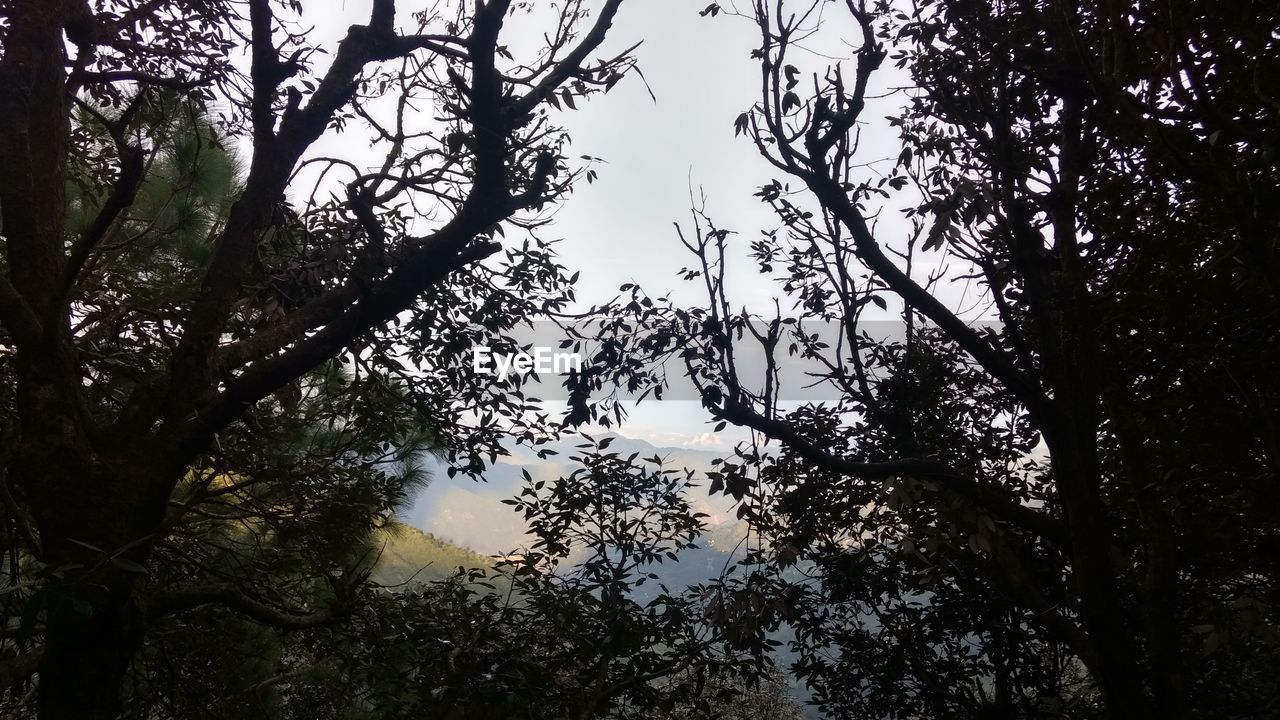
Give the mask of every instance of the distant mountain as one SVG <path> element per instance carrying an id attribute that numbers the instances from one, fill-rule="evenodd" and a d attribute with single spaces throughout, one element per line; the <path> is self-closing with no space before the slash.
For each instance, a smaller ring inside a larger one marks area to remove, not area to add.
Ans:
<path id="1" fill-rule="evenodd" d="M 522 471 L 527 471 L 534 480 L 552 482 L 573 472 L 574 465 L 569 458 L 585 451 L 583 438 L 570 437 L 540 447 L 556 453 L 542 460 L 535 449 L 522 446 L 513 447 L 484 473 L 483 482 L 448 476 L 446 464 L 435 459 L 427 469 L 433 478 L 402 518 L 404 522 L 431 532 L 417 534 L 422 540 L 411 543 L 412 548 L 395 548 L 396 553 L 404 552 L 404 558 L 391 561 L 401 575 L 422 565 L 426 557 L 436 557 L 449 549 L 464 554 L 435 564 L 432 572 L 448 571 L 465 562 L 466 556 L 488 563 L 490 559 L 460 546 L 491 555 L 502 555 L 528 544 L 527 529 L 521 517 L 501 500 L 517 496 L 524 483 Z M 708 582 L 725 573 L 742 554 L 746 527 L 732 514 L 732 503 L 724 497 L 706 495 L 707 482 L 701 482 L 690 498 L 696 511 L 707 514 L 707 530 L 694 547 L 680 553 L 675 561 L 666 561 L 650 569 L 660 577 L 657 582 L 648 582 L 634 589 L 633 598 L 641 602 L 659 595 L 659 583 L 676 592 L 691 585 Z M 607 451 L 626 455 L 637 453 L 640 458 L 660 457 L 665 467 L 688 468 L 700 476 L 714 468 L 712 461 L 728 453 L 677 447 L 658 447 L 643 440 L 614 435 Z M 785 668 L 796 658 L 787 651 L 775 653 L 775 659 Z M 803 688 L 793 685 L 790 694 L 802 701 L 809 695 Z M 805 718 L 819 717 L 811 706 L 804 707 Z M 785 642 L 792 638 L 785 629 L 774 637 Z"/>
<path id="2" fill-rule="evenodd" d="M 517 496 L 523 484 L 522 471 L 527 471 L 533 479 L 551 482 L 571 473 L 574 466 L 569 457 L 584 451 L 576 446 L 586 443 L 582 438 L 572 436 L 540 447 L 556 453 L 544 459 L 538 458 L 536 450 L 523 446 L 514 446 L 485 472 L 481 483 L 462 477 L 448 478 L 446 463 L 434 458 L 428 460 L 427 469 L 432 479 L 402 518 L 404 522 L 466 547 L 488 554 L 504 554 L 527 544 L 526 528 L 521 518 L 501 500 Z M 615 435 L 607 451 L 627 455 L 634 452 L 643 458 L 659 456 L 667 467 L 688 468 L 700 474 L 712 469 L 712 461 L 724 453 L 685 448 L 657 447 L 643 440 Z M 698 511 L 708 514 L 708 525 L 734 524 L 729 504 L 723 497 L 709 498 L 704 491 L 692 497 Z"/>
<path id="3" fill-rule="evenodd" d="M 420 582 L 428 582 L 448 578 L 458 567 L 473 568 L 484 568 L 493 565 L 490 558 L 407 525 L 399 525 L 393 529 L 381 531 L 377 541 L 383 543 L 382 552 L 371 576 L 375 583 L 388 587 L 397 587 Z"/>

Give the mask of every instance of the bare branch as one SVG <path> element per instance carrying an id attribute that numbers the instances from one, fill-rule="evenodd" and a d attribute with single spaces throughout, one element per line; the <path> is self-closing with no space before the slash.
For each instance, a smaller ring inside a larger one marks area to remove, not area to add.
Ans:
<path id="1" fill-rule="evenodd" d="M 532 89 L 528 93 L 512 102 L 509 111 L 512 118 L 519 119 L 527 116 L 557 88 L 581 69 L 582 64 L 603 41 L 623 0 L 608 0 L 602 8 L 592 28 L 584 37 L 581 42 Z"/>

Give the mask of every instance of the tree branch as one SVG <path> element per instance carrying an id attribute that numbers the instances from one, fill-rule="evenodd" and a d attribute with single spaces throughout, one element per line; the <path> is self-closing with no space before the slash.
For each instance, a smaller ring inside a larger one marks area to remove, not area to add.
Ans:
<path id="1" fill-rule="evenodd" d="M 763 416 L 743 403 L 727 398 L 718 404 L 708 403 L 709 408 L 718 418 L 757 430 L 782 443 L 805 459 L 827 470 L 843 475 L 868 479 L 882 479 L 897 476 L 909 476 L 922 480 L 935 482 L 945 489 L 989 510 L 1002 520 L 1064 548 L 1069 543 L 1064 527 L 1055 519 L 1020 503 L 998 488 L 975 481 L 938 460 L 913 458 L 879 462 L 858 462 L 832 454 L 796 432 L 788 423 Z"/>
<path id="2" fill-rule="evenodd" d="M 558 87 L 581 69 L 581 65 L 594 50 L 603 42 L 621 4 L 622 0 L 608 0 L 602 8 L 591 30 L 583 37 L 582 41 L 533 88 L 526 94 L 512 101 L 509 107 L 509 115 L 514 121 L 526 117 Z"/>
<path id="3" fill-rule="evenodd" d="M 120 82 L 131 82 L 136 84 L 168 88 L 182 92 L 194 89 L 203 83 L 199 80 L 184 80 L 180 78 L 160 76 L 140 71 L 127 70 L 97 71 L 80 70 L 73 73 L 70 78 L 70 82 L 108 84 Z"/>
<path id="4" fill-rule="evenodd" d="M 63 268 L 58 296 L 65 302 L 72 290 L 81 271 L 95 248 L 115 223 L 120 214 L 132 205 L 145 175 L 145 154 L 139 147 L 126 143 L 122 134 L 116 138 L 120 159 L 120 172 L 113 189 L 91 224 L 76 241 Z"/>
<path id="5" fill-rule="evenodd" d="M 0 276 L 0 320 L 18 345 L 28 344 L 35 341 L 42 333 L 42 325 L 30 307 L 6 277 Z"/>
<path id="6" fill-rule="evenodd" d="M 418 295 L 453 271 L 490 255 L 502 248 L 498 243 L 480 243 L 445 260 L 446 255 L 432 252 L 450 236 L 473 236 L 480 231 L 467 232 L 460 227 L 448 234 L 437 234 L 433 242 L 418 250 L 412 260 L 406 262 L 318 332 L 294 345 L 282 354 L 257 361 L 228 383 L 226 389 L 196 413 L 181 427 L 172 429 L 178 451 L 183 455 L 198 453 L 212 434 L 236 418 L 250 405 L 265 397 L 282 385 L 299 377 L 318 364 L 335 355 L 371 328 L 392 318 Z"/>
<path id="7" fill-rule="evenodd" d="M 148 612 L 150 619 L 155 619 L 208 605 L 221 605 L 263 624 L 286 630 L 301 630 L 332 625 L 348 616 L 351 610 L 348 606 L 309 612 L 286 610 L 262 602 L 245 595 L 232 584 L 219 584 L 165 592 L 152 599 Z"/>
<path id="8" fill-rule="evenodd" d="M 270 219 L 273 205 L 284 192 L 297 159 L 323 133 L 334 113 L 353 97 L 361 70 L 371 61 L 390 58 L 388 48 L 397 43 L 393 28 L 394 4 L 391 0 L 375 2 L 369 25 L 352 25 L 337 49 L 334 60 L 305 105 L 291 104 L 280 121 L 278 131 L 272 131 L 277 121 L 272 107 L 282 74 L 277 51 L 271 43 L 271 13 L 267 0 L 253 0 L 254 107 L 255 151 L 243 194 L 232 208 L 203 281 L 199 297 L 189 314 L 187 329 L 175 354 L 170 375 L 170 416 L 187 414 L 215 382 L 211 362 L 219 336 L 234 301 L 247 265 Z M 399 46 L 407 52 L 417 47 L 413 42 Z M 477 174 L 488 169 L 489 164 L 478 162 Z M 497 170 L 500 174 L 505 156 L 500 158 Z M 480 61 L 473 60 L 479 73 Z"/>

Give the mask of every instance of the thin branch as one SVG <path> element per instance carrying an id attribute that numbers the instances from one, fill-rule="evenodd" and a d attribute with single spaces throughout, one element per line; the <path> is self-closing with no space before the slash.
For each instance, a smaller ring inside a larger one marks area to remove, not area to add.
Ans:
<path id="1" fill-rule="evenodd" d="M 594 50 L 603 42 L 621 4 L 622 0 L 608 0 L 603 7 L 592 28 L 578 45 L 559 63 L 532 89 L 528 93 L 512 102 L 510 106 L 510 116 L 515 119 L 526 117 L 558 87 L 581 70 L 581 65 Z"/>

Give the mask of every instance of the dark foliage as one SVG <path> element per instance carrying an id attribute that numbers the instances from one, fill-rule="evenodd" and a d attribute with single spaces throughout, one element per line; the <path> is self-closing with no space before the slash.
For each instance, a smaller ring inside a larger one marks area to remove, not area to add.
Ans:
<path id="1" fill-rule="evenodd" d="M 820 705 L 837 717 L 965 717 L 1264 718 L 1280 712 L 1276 631 L 1280 389 L 1274 369 L 1278 340 L 1277 41 L 1280 18 L 1264 3 L 954 2 L 895 4 L 755 2 L 747 16 L 759 27 L 760 101 L 735 123 L 780 175 L 758 193 L 782 224 L 750 243 L 700 213 L 681 235 L 696 262 L 683 276 L 706 287 L 708 305 L 689 309 L 647 297 L 637 288 L 599 324 L 600 339 L 629 363 L 583 379 L 581 393 L 613 383 L 652 393 L 668 364 L 683 365 L 715 419 L 749 427 L 775 448 L 744 447 L 716 482 L 761 530 L 761 569 L 812 563 L 812 580 L 797 584 L 774 571 L 763 596 L 797 595 L 797 671 L 812 682 Z M 778 314 L 762 317 L 734 309 L 724 258 L 748 251 L 782 289 Z M 778 367 L 791 356 L 803 359 L 833 400 L 787 409 Z M 881 121 L 871 110 L 887 62 L 911 74 L 905 112 Z M 895 161 L 860 143 L 862 127 L 885 122 L 901 134 Z M 854 29 L 852 58 L 824 67 L 820 49 L 837 27 Z M 897 317 L 904 331 L 886 339 L 872 320 Z M 764 375 L 746 378 L 739 370 L 753 354 Z M 977 302 L 961 309 L 959 282 Z M 705 15 L 736 14 L 720 3 Z"/>

